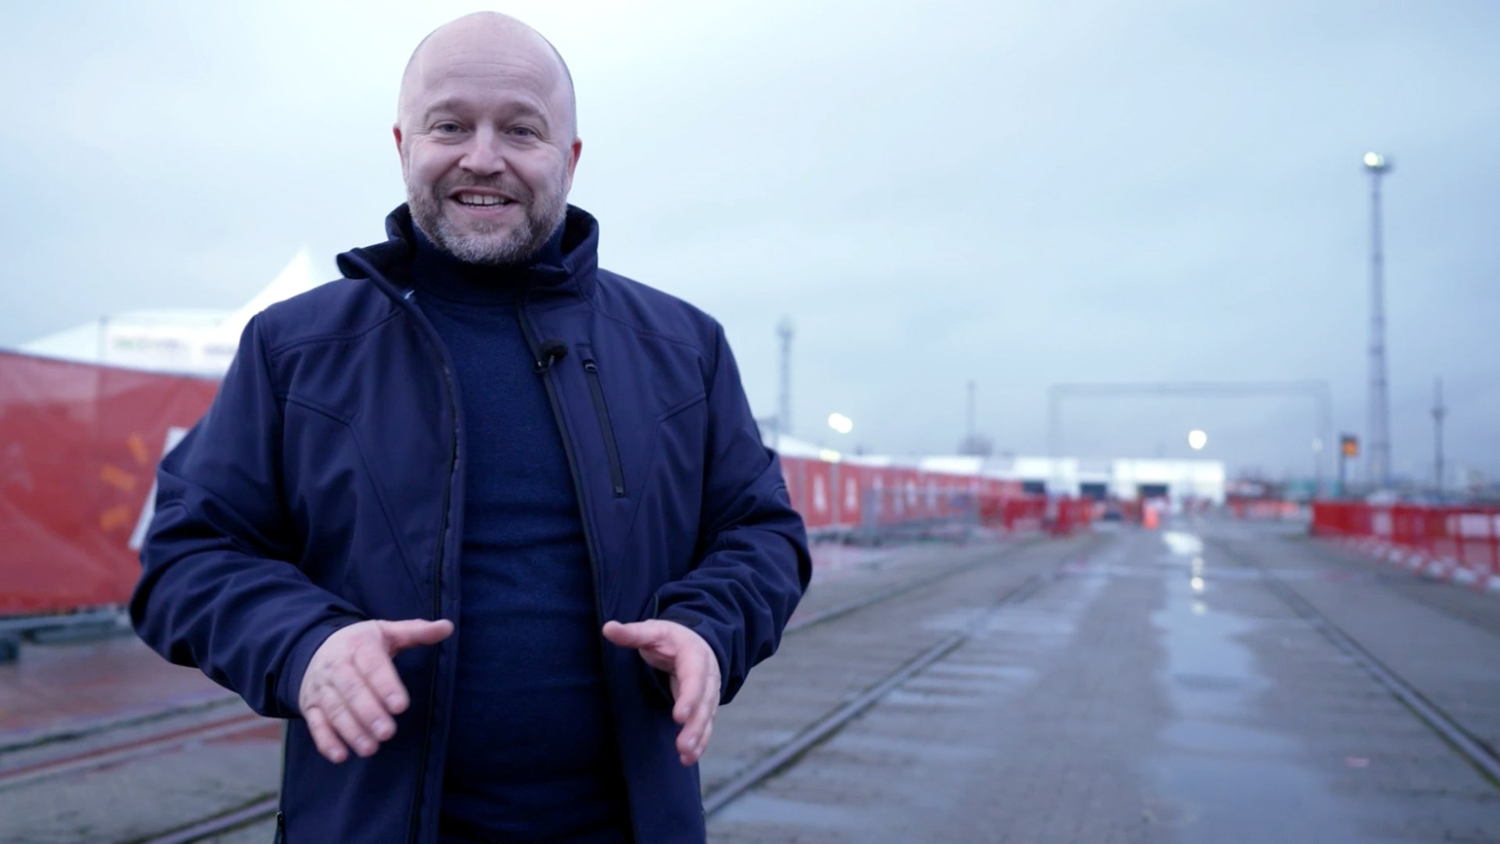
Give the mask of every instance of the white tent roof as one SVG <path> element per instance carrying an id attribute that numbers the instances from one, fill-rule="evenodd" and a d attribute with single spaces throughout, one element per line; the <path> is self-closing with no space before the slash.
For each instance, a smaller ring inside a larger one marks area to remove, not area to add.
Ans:
<path id="1" fill-rule="evenodd" d="M 236 310 L 179 309 L 133 310 L 108 316 L 33 340 L 20 346 L 19 351 L 40 356 L 157 371 L 221 376 L 231 362 L 241 333 L 250 318 L 272 304 L 318 286 L 308 251 L 304 248 L 299 250 L 268 285 Z"/>
<path id="2" fill-rule="evenodd" d="M 312 261 L 305 246 L 297 252 L 270 283 L 248 302 L 228 316 L 222 323 L 222 328 L 231 329 L 236 341 L 244 327 L 252 317 L 271 305 L 311 289 L 321 282 L 314 277 Z"/>

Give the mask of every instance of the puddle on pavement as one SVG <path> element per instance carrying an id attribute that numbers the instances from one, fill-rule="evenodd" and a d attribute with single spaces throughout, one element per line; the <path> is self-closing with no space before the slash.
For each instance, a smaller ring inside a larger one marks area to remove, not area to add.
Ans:
<path id="1" fill-rule="evenodd" d="M 985 634 L 1001 633 L 1014 636 L 1026 635 L 1066 641 L 1075 633 L 1079 620 L 1074 616 L 1060 614 L 1049 608 L 1044 610 L 1012 609 L 987 617 L 978 632 Z"/>
<path id="2" fill-rule="evenodd" d="M 1259 707 L 1256 698 L 1271 686 L 1242 637 L 1265 624 L 1265 620 L 1227 610 L 1219 595 L 1263 588 L 1241 577 L 1221 577 L 1212 555 L 1196 535 L 1167 530 L 1160 536 L 1166 547 L 1161 559 L 1177 566 L 1179 575 L 1165 579 L 1165 606 L 1152 615 L 1166 659 L 1159 678 L 1173 711 L 1147 764 L 1161 802 L 1175 811 L 1156 813 L 1156 824 L 1179 833 L 1182 841 L 1292 841 L 1353 842 L 1362 840 L 1351 810 L 1330 792 L 1324 779 L 1304 761 L 1299 742 L 1273 728 Z"/>
<path id="3" fill-rule="evenodd" d="M 881 704 L 893 709 L 914 708 L 936 712 L 945 712 L 957 710 L 993 709 L 992 705 L 983 694 L 955 694 L 945 691 L 930 691 L 899 688 L 892 691 L 881 700 Z"/>
<path id="4" fill-rule="evenodd" d="M 969 605 L 949 608 L 925 617 L 920 623 L 922 629 L 926 630 L 944 632 L 960 632 L 970 629 L 986 608 L 978 605 Z"/>
<path id="5" fill-rule="evenodd" d="M 970 663 L 954 661 L 943 661 L 928 669 L 924 674 L 934 677 L 959 677 L 988 679 L 1005 682 L 1029 682 L 1035 678 L 1037 672 L 1032 668 L 1018 665 L 979 663 Z"/>

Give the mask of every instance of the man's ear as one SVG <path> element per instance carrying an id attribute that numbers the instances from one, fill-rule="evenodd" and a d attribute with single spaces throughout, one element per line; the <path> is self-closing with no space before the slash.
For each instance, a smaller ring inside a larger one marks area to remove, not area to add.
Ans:
<path id="1" fill-rule="evenodd" d="M 567 186 L 571 190 L 573 175 L 579 159 L 581 155 L 582 143 L 581 138 L 575 138 L 569 148 L 570 156 L 567 166 Z"/>

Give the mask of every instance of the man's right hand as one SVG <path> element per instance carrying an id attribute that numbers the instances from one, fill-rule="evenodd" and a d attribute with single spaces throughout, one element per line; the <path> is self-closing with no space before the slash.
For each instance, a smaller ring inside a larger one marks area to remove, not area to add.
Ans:
<path id="1" fill-rule="evenodd" d="M 348 625 L 329 635 L 310 659 L 300 686 L 298 704 L 318 751 L 334 765 L 346 760 L 349 748 L 362 757 L 374 755 L 380 743 L 395 734 L 394 716 L 406 710 L 410 700 L 390 657 L 408 647 L 437 644 L 453 633 L 452 621 L 401 620 L 397 621 L 369 620 Z"/>

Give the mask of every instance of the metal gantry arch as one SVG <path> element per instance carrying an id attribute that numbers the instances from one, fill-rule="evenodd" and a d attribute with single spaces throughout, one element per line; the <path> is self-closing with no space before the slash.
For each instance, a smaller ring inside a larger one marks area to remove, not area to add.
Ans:
<path id="1" fill-rule="evenodd" d="M 1324 493 L 1324 454 L 1332 442 L 1331 419 L 1331 391 L 1327 381 L 1311 379 L 1282 381 L 1208 381 L 1085 383 L 1058 383 L 1050 386 L 1048 392 L 1048 452 L 1054 460 L 1063 456 L 1061 424 L 1063 400 L 1071 398 L 1111 396 L 1164 396 L 1210 398 L 1235 398 L 1259 396 L 1297 396 L 1312 399 L 1315 411 L 1315 428 L 1312 439 L 1322 445 L 1315 452 L 1315 482 L 1319 496 Z"/>

